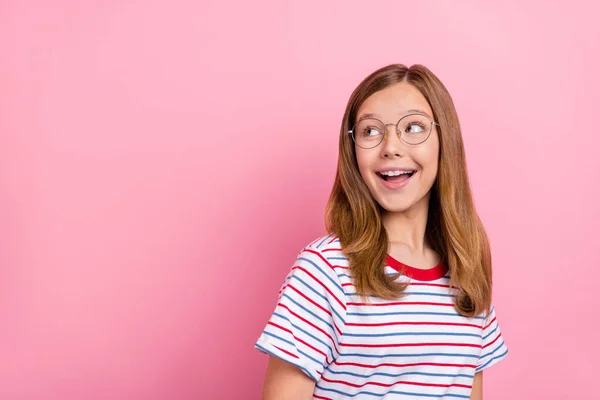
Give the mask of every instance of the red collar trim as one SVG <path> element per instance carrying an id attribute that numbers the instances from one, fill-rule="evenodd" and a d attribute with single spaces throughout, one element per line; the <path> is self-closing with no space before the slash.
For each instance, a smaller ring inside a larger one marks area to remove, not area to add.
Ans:
<path id="1" fill-rule="evenodd" d="M 389 255 L 387 255 L 386 264 L 407 277 L 422 281 L 433 281 L 441 278 L 445 276 L 448 271 L 448 268 L 446 264 L 443 260 L 437 265 L 429 269 L 419 269 L 402 263 Z"/>

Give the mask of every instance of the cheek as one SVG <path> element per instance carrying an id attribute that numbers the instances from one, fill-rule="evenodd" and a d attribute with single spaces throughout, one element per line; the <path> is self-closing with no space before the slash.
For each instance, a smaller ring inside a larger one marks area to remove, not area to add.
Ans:
<path id="1" fill-rule="evenodd" d="M 415 160 L 421 167 L 427 176 L 437 176 L 439 153 L 439 145 L 435 142 L 428 146 L 419 149 L 414 155 Z"/>
<path id="2" fill-rule="evenodd" d="M 365 179 L 365 175 L 367 171 L 368 171 L 370 166 L 369 157 L 362 151 L 361 150 L 363 149 L 358 149 L 355 154 L 356 154 L 356 158 L 359 171 L 364 180 Z"/>

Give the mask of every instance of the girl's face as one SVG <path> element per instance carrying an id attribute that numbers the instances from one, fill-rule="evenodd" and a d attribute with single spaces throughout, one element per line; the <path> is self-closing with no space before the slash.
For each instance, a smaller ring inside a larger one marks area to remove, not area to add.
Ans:
<path id="1" fill-rule="evenodd" d="M 428 102 L 418 89 L 408 83 L 400 82 L 371 95 L 360 107 L 357 114 L 357 122 L 369 114 L 387 124 L 385 137 L 377 147 L 366 149 L 355 145 L 358 168 L 362 177 L 372 194 L 380 205 L 389 212 L 403 212 L 410 209 L 417 204 L 429 201 L 429 192 L 437 176 L 439 151 L 439 137 L 435 126 L 430 127 L 431 133 L 425 142 L 415 145 L 410 145 L 401 140 L 394 125 L 406 114 L 418 113 L 426 116 L 433 122 L 433 114 Z M 412 170 L 412 175 L 404 174 L 393 177 L 384 177 L 381 172 Z"/>

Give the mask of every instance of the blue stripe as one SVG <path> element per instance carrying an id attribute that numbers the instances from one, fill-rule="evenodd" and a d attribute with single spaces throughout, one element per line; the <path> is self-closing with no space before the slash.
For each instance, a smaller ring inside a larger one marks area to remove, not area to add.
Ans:
<path id="1" fill-rule="evenodd" d="M 274 312 L 273 316 L 274 315 L 277 316 L 285 320 L 293 327 L 297 330 L 302 332 L 306 335 L 310 337 L 324 345 L 329 351 L 332 359 L 334 358 L 334 354 L 333 350 L 330 346 L 329 344 L 310 333 L 298 326 L 292 323 L 287 317 L 287 316 Z"/>
<path id="2" fill-rule="evenodd" d="M 307 250 L 305 249 L 311 248 L 314 244 L 320 240 L 320 237 L 314 240 L 308 245 L 304 247 L 302 251 Z"/>
<path id="3" fill-rule="evenodd" d="M 475 358 L 475 359 L 479 358 L 479 354 L 472 354 L 450 353 L 432 353 L 410 354 L 403 353 L 399 354 L 372 354 L 350 353 L 346 353 L 338 355 L 337 361 L 342 362 L 341 357 L 354 357 L 375 358 L 398 357 L 424 357 L 431 356 L 435 357 L 439 356 L 448 357 L 458 357 Z"/>
<path id="4" fill-rule="evenodd" d="M 482 370 L 487 367 L 490 363 L 497 359 L 503 358 L 503 357 L 507 355 L 508 351 L 508 349 L 506 349 L 505 352 L 492 358 L 489 360 L 484 364 L 476 368 L 476 372 L 478 372 Z"/>
<path id="5" fill-rule="evenodd" d="M 451 297 L 456 297 L 453 295 L 436 293 L 420 292 L 409 292 L 407 291 L 403 293 L 407 295 L 427 295 L 432 296 Z M 357 293 L 345 293 L 348 295 L 357 295 Z"/>
<path id="6" fill-rule="evenodd" d="M 490 335 L 491 335 L 497 331 L 498 327 L 498 325 L 496 325 L 496 326 L 490 333 L 483 337 L 484 342 Z"/>
<path id="7" fill-rule="evenodd" d="M 323 365 L 323 361 L 319 361 L 316 359 L 310 356 L 306 353 L 297 348 L 297 351 L 302 355 L 309 359 L 318 365 Z"/>
<path id="8" fill-rule="evenodd" d="M 451 297 L 455 297 L 455 295 L 438 293 L 422 292 L 414 292 L 406 291 L 405 294 L 408 295 L 427 295 L 434 296 Z"/>
<path id="9" fill-rule="evenodd" d="M 340 273 L 336 275 L 341 278 L 341 277 L 345 277 L 351 279 L 352 279 L 352 276 L 349 274 L 344 273 Z M 393 272 L 391 273 L 386 273 L 387 276 L 393 276 L 398 274 L 394 272 Z"/>
<path id="10" fill-rule="evenodd" d="M 444 336 L 464 336 L 480 338 L 480 334 L 464 333 L 459 333 L 437 332 L 404 332 L 402 333 L 396 333 L 374 334 L 358 334 L 344 333 L 343 336 L 356 337 L 380 337 L 403 336 L 409 336 L 413 335 L 420 336 L 425 336 L 430 335 L 437 336 L 435 335 Z"/>
<path id="11" fill-rule="evenodd" d="M 315 294 L 321 298 L 328 304 L 330 309 L 337 317 L 342 323 L 343 326 L 345 323 L 345 319 L 336 311 L 335 307 L 331 304 L 326 296 L 320 293 L 314 288 L 309 285 L 303 280 L 299 277 L 294 275 L 292 278 L 299 281 L 303 286 L 307 288 Z"/>
<path id="12" fill-rule="evenodd" d="M 338 335 L 337 334 L 334 327 L 332 323 L 332 321 L 323 319 L 313 312 L 302 305 L 300 304 L 288 295 L 283 293 L 283 297 L 285 297 L 291 301 L 294 304 L 302 309 L 306 312 L 313 316 L 315 318 L 327 325 L 334 333 L 334 335 Z"/>
<path id="13" fill-rule="evenodd" d="M 409 392 L 397 391 L 391 390 L 381 394 L 376 393 L 367 391 L 362 391 L 352 394 L 333 389 L 327 389 L 318 384 L 317 383 L 316 387 L 321 390 L 340 394 L 346 397 L 354 397 L 360 395 L 368 395 L 376 397 L 381 397 L 386 396 L 389 394 L 394 394 L 424 397 L 442 398 L 443 397 L 453 397 L 464 398 L 468 399 L 471 397 L 467 395 L 449 394 L 446 393 L 442 394 L 429 394 Z"/>
<path id="14" fill-rule="evenodd" d="M 483 354 L 478 358 L 483 359 L 493 354 L 497 351 L 499 350 L 505 345 L 503 340 L 500 337 L 501 342 L 497 347 L 487 353 Z"/>
<path id="15" fill-rule="evenodd" d="M 293 358 L 284 358 L 284 355 L 289 357 L 287 354 L 283 353 L 276 353 L 267 349 L 263 347 L 258 344 L 255 344 L 255 347 L 260 350 L 266 353 L 276 357 L 292 364 L 299 368 L 305 373 L 312 379 L 313 379 L 316 383 L 319 379 L 312 374 L 304 367 L 295 362 Z"/>
<path id="16" fill-rule="evenodd" d="M 331 238 L 331 236 L 326 236 L 316 247 L 318 250 L 320 247 L 326 240 Z"/>
<path id="17" fill-rule="evenodd" d="M 344 277 L 350 279 L 354 278 L 349 274 L 345 273 L 338 273 L 337 275 L 339 278 Z M 386 275 L 391 276 L 396 275 L 396 273 L 386 273 Z"/>
<path id="18" fill-rule="evenodd" d="M 336 371 L 328 370 L 328 373 L 335 375 L 348 375 L 352 376 L 366 379 L 371 378 L 375 376 L 384 376 L 388 377 L 397 378 L 408 375 L 430 376 L 435 377 L 444 377 L 455 378 L 460 377 L 462 378 L 473 379 L 475 375 L 461 374 L 443 374 L 435 373 L 413 372 L 408 372 L 397 374 L 392 374 L 380 372 L 376 372 L 371 374 L 366 375 L 348 372 L 346 371 Z"/>
<path id="19" fill-rule="evenodd" d="M 323 270 L 320 265 L 309 259 L 302 257 L 300 257 L 297 259 L 305 261 L 311 264 L 321 272 L 321 274 L 327 278 L 339 291 L 339 292 L 344 293 L 344 292 L 340 283 L 335 281 L 326 273 Z"/>
<path id="20" fill-rule="evenodd" d="M 327 260 L 347 260 L 347 258 L 345 257 L 326 257 Z"/>
<path id="21" fill-rule="evenodd" d="M 490 318 L 494 315 L 495 308 L 495 305 L 492 304 L 489 314 L 487 318 L 490 320 L 494 318 Z M 485 324 L 484 322 L 484 325 L 488 322 L 486 318 Z"/>
<path id="22" fill-rule="evenodd" d="M 290 345 L 291 346 L 295 347 L 295 343 L 286 339 L 266 330 L 267 328 L 262 332 L 267 335 L 275 338 L 281 341 Z"/>
<path id="23" fill-rule="evenodd" d="M 396 271 L 392 272 L 388 272 L 384 273 L 388 276 L 391 276 L 398 275 L 398 272 L 394 272 Z M 347 278 L 351 278 L 353 277 L 347 274 L 345 274 L 341 273 L 343 274 L 338 274 L 339 277 L 341 277 L 343 276 Z"/>
<path id="24" fill-rule="evenodd" d="M 420 312 L 412 311 L 410 312 L 398 312 L 376 313 L 369 313 L 351 312 L 347 312 L 346 316 L 372 316 L 377 317 L 381 316 L 402 315 L 429 315 L 452 316 L 457 316 L 464 317 L 458 313 L 453 313 L 431 312 Z M 483 319 L 483 316 L 476 316 L 472 318 Z"/>

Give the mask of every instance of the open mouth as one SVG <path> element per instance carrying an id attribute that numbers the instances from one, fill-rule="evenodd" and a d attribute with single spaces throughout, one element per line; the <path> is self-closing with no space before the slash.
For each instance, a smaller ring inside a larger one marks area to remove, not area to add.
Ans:
<path id="1" fill-rule="evenodd" d="M 414 171 L 405 171 L 399 172 L 385 173 L 377 172 L 377 175 L 382 179 L 387 182 L 399 182 L 410 179 L 416 172 L 416 171 L 412 170 Z"/>

